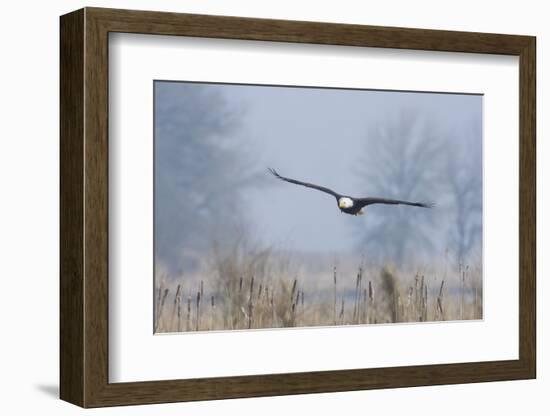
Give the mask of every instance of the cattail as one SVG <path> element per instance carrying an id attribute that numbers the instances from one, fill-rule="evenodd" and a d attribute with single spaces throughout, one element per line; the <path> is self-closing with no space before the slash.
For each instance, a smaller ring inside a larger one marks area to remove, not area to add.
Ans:
<path id="1" fill-rule="evenodd" d="M 437 306 L 439 315 L 441 320 L 445 319 L 444 318 L 443 299 L 443 294 L 444 280 L 442 280 L 440 288 L 439 293 L 437 300 Z"/>
<path id="2" fill-rule="evenodd" d="M 293 300 L 291 308 L 292 316 L 292 326 L 294 326 L 296 325 L 296 321 L 297 309 L 299 304 L 300 294 L 300 290 L 297 290 L 296 293 L 295 299 Z"/>
<path id="3" fill-rule="evenodd" d="M 367 323 L 372 323 L 372 316 L 375 315 L 374 304 L 374 290 L 372 284 L 372 283 L 369 279 L 368 288 L 368 294 L 369 306 L 367 312 Z"/>
<path id="4" fill-rule="evenodd" d="M 196 300 L 196 331 L 199 331 L 200 325 L 200 308 L 201 298 L 201 294 L 200 289 L 197 293 Z"/>
<path id="5" fill-rule="evenodd" d="M 337 277 L 336 266 L 334 266 L 333 273 L 333 289 L 334 287 L 333 294 L 333 324 L 336 325 L 336 318 L 337 290 Z"/>
<path id="6" fill-rule="evenodd" d="M 425 282 L 425 276 L 423 275 L 421 276 L 420 287 L 420 292 L 419 303 L 417 306 L 417 313 L 419 321 L 423 321 L 423 317 L 424 313 L 423 314 L 424 302 Z"/>
<path id="7" fill-rule="evenodd" d="M 368 292 L 367 288 L 364 288 L 363 291 L 363 306 L 362 311 L 361 322 L 359 323 L 364 323 L 367 319 L 367 306 Z"/>
<path id="8" fill-rule="evenodd" d="M 297 296 L 299 296 L 299 292 L 298 295 L 296 294 L 297 288 L 297 279 L 295 278 L 292 285 L 290 296 L 290 326 L 294 326 L 295 316 L 295 311 L 297 300 Z"/>
<path id="9" fill-rule="evenodd" d="M 216 306 L 215 303 L 215 298 L 213 294 L 211 297 L 211 312 L 210 327 L 211 331 L 213 328 L 214 319 Z"/>
<path id="10" fill-rule="evenodd" d="M 343 296 L 342 298 L 340 314 L 340 318 L 341 324 L 344 324 L 344 315 L 345 301 Z"/>
<path id="11" fill-rule="evenodd" d="M 244 311 L 243 302 L 243 298 L 244 298 L 242 293 L 243 285 L 243 276 L 240 276 L 239 281 L 238 293 L 237 300 L 237 310 L 239 310 Z M 231 322 L 232 329 L 237 325 L 240 320 L 240 314 L 239 317 L 233 319 Z"/>
<path id="12" fill-rule="evenodd" d="M 258 309 L 256 310 L 260 313 L 256 313 L 256 323 L 257 327 L 262 328 L 263 328 L 263 314 L 262 309 L 258 310 Z M 256 305 L 262 305 L 263 284 L 261 283 L 260 282 L 259 286 Z"/>
<path id="13" fill-rule="evenodd" d="M 420 298 L 419 300 L 418 285 L 419 281 L 418 274 L 419 273 L 416 273 L 414 279 L 415 282 L 414 287 L 414 300 L 416 312 L 418 309 L 419 304 Z"/>
<path id="14" fill-rule="evenodd" d="M 249 298 L 253 298 L 252 297 L 254 286 L 254 276 L 252 276 L 250 282 L 250 294 Z"/>
<path id="15" fill-rule="evenodd" d="M 360 280 L 360 274 L 358 273 L 356 277 L 356 283 L 354 297 L 354 302 L 352 318 L 352 323 L 355 323 L 356 319 L 357 311 L 358 295 Z"/>
<path id="16" fill-rule="evenodd" d="M 188 296 L 187 303 L 187 311 L 186 326 L 186 330 L 189 331 L 190 331 L 191 317 L 191 303 L 192 301 L 191 296 Z"/>
<path id="17" fill-rule="evenodd" d="M 424 295 L 423 314 L 423 320 L 426 321 L 428 320 L 427 316 L 428 312 L 428 285 L 426 282 L 424 289 Z"/>
<path id="18" fill-rule="evenodd" d="M 465 277 L 466 271 L 464 270 L 462 271 L 461 286 L 461 306 L 460 315 L 461 319 L 464 319 L 464 313 L 465 289 Z"/>
<path id="19" fill-rule="evenodd" d="M 154 327 L 156 333 L 159 325 L 160 305 L 160 301 L 162 294 L 162 286 L 160 286 L 157 290 L 157 297 L 155 301 L 155 320 Z"/>
<path id="20" fill-rule="evenodd" d="M 474 287 L 474 313 L 476 314 L 476 318 L 477 318 L 478 306 L 478 292 L 477 287 L 478 286 Z"/>
<path id="21" fill-rule="evenodd" d="M 248 307 L 248 329 L 252 328 L 253 314 L 253 298 L 254 280 L 254 276 L 251 277 L 250 286 L 249 298 Z"/>
<path id="22" fill-rule="evenodd" d="M 270 303 L 271 309 L 271 327 L 273 327 L 275 323 L 276 315 L 275 307 L 274 302 L 274 291 L 272 286 L 271 291 Z"/>
<path id="23" fill-rule="evenodd" d="M 160 318 L 160 306 L 162 297 L 163 289 L 162 284 L 161 284 L 158 289 L 158 293 L 156 303 L 156 313 L 155 332 L 157 328 Z"/>
<path id="24" fill-rule="evenodd" d="M 179 314 L 180 294 L 181 286 L 179 283 L 174 297 L 174 301 L 172 314 L 170 322 L 170 328 L 172 329 L 174 325 L 174 320 L 177 312 L 178 318 L 178 329 L 177 329 L 179 332 L 179 318 L 180 312 Z"/>
<path id="25" fill-rule="evenodd" d="M 360 308 L 361 300 L 361 295 L 363 284 L 363 270 L 361 266 L 359 269 L 359 282 L 358 299 L 357 314 L 359 319 Z"/>
<path id="26" fill-rule="evenodd" d="M 169 290 L 167 287 L 164 291 L 161 301 L 160 305 L 159 314 L 157 322 L 157 327 L 155 328 L 155 332 L 159 330 L 160 328 L 162 316 L 163 311 L 166 299 L 169 292 Z"/>
<path id="27" fill-rule="evenodd" d="M 177 331 L 180 332 L 181 332 L 181 319 L 182 315 L 181 306 L 181 296 L 179 302 L 178 300 L 177 315 L 178 318 L 177 323 Z"/>
<path id="28" fill-rule="evenodd" d="M 395 315 L 396 321 L 394 322 L 402 322 L 402 306 L 401 297 L 399 293 L 400 292 L 395 291 L 394 293 L 395 305 Z"/>

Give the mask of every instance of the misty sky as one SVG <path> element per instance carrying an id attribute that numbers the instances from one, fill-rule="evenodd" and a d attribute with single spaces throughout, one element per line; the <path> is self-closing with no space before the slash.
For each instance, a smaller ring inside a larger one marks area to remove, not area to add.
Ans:
<path id="1" fill-rule="evenodd" d="M 395 123 L 402 112 L 413 112 L 420 122 L 436 127 L 432 133 L 449 146 L 458 145 L 465 160 L 477 160 L 481 165 L 482 136 L 482 95 L 470 95 L 306 88 L 156 82 L 156 101 L 161 102 L 166 94 L 179 96 L 185 101 L 189 91 L 195 88 L 221 95 L 228 110 L 239 114 L 237 126 L 225 132 L 223 140 L 243 143 L 249 167 L 265 176 L 257 185 L 242 190 L 245 204 L 241 207 L 256 238 L 266 245 L 304 251 L 333 253 L 350 251 L 357 247 L 356 231 L 360 231 L 371 218 L 396 215 L 397 210 L 416 209 L 411 207 L 379 206 L 368 207 L 364 217 L 353 217 L 340 212 L 333 197 L 314 190 L 278 181 L 268 176 L 267 167 L 274 167 L 282 175 L 322 185 L 341 193 L 356 196 L 396 197 L 394 188 L 385 195 L 380 189 L 373 190 L 369 183 L 357 175 L 357 170 L 370 167 L 360 165 L 370 158 L 364 158 L 373 140 L 383 140 L 373 136 L 373 131 Z M 421 199 L 431 198 L 439 206 L 431 212 L 414 215 L 433 215 L 438 221 L 432 229 L 443 234 L 434 241 L 445 241 L 446 223 L 455 220 L 452 210 L 448 211 L 449 197 L 443 194 L 432 194 L 427 188 L 425 193 L 416 190 L 410 197 Z M 403 143 L 423 132 L 419 131 L 402 132 Z M 185 176 L 185 165 L 174 174 Z M 171 204 L 170 198 L 155 203 Z M 467 146 L 460 142 L 467 136 L 469 140 Z M 480 165 L 476 175 L 482 174 Z M 155 170 L 164 168 L 156 165 Z"/>

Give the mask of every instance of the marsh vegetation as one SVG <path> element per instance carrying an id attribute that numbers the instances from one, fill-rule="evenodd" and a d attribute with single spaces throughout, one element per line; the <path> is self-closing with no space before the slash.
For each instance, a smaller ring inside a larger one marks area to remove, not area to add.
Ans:
<path id="1" fill-rule="evenodd" d="M 330 261 L 310 256 L 300 264 L 285 254 L 264 250 L 253 253 L 234 252 L 224 256 L 219 253 L 203 272 L 174 279 L 159 279 L 155 291 L 155 332 L 170 332 L 323 326 L 356 325 L 415 322 L 469 320 L 482 318 L 482 296 L 481 269 L 479 265 L 460 264 L 458 268 L 446 267 L 444 262 L 437 270 L 420 266 L 409 270 L 400 270 L 390 265 L 381 267 L 369 266 L 365 261 L 354 268 L 350 266 L 350 258 L 343 264 L 330 266 Z"/>

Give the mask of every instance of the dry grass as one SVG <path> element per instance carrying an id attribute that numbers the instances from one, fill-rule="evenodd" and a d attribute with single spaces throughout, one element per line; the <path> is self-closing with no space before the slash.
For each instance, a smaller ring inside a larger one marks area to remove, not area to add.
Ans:
<path id="1" fill-rule="evenodd" d="M 330 275 L 330 282 L 322 289 L 315 289 L 315 275 L 304 271 L 300 274 L 292 270 L 289 259 L 281 255 L 275 255 L 268 250 L 260 251 L 243 250 L 223 254 L 216 252 L 211 266 L 207 272 L 202 272 L 200 280 L 182 278 L 169 284 L 165 278 L 157 282 L 155 298 L 155 332 L 170 332 L 316 326 L 377 324 L 384 323 L 482 319 L 482 300 L 481 267 L 460 266 L 453 274 L 445 267 L 443 272 L 417 270 L 413 272 L 396 270 L 390 266 L 380 268 L 359 266 L 355 274 L 341 272 L 336 266 L 327 271 Z"/>

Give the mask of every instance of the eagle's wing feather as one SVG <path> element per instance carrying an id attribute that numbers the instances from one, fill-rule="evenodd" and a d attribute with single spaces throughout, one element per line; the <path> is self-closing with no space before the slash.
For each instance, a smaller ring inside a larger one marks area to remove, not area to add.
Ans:
<path id="1" fill-rule="evenodd" d="M 338 199 L 340 195 L 328 188 L 309 183 L 300 181 L 293 179 L 281 176 L 275 169 L 268 168 L 269 172 L 279 179 L 290 183 L 303 186 L 321 191 L 331 195 Z"/>
<path id="2" fill-rule="evenodd" d="M 407 205 L 426 208 L 431 208 L 435 205 L 430 202 L 411 202 L 407 201 L 390 199 L 371 197 L 367 197 L 365 198 L 354 198 L 355 204 L 361 207 L 373 204 L 391 204 L 395 205 L 398 204 Z"/>

